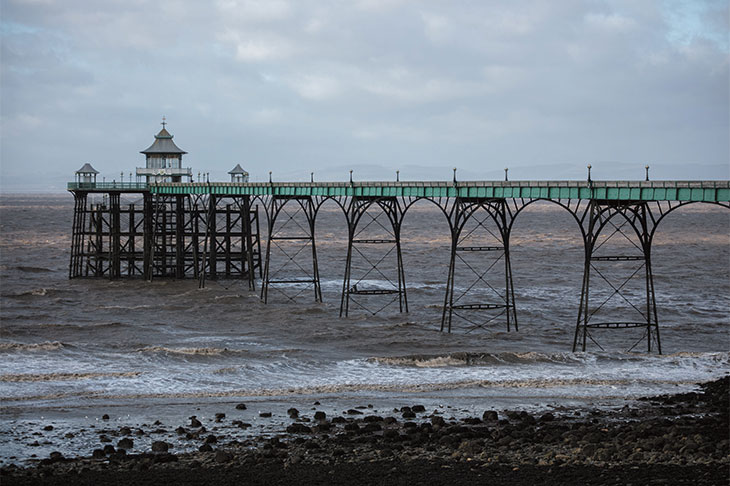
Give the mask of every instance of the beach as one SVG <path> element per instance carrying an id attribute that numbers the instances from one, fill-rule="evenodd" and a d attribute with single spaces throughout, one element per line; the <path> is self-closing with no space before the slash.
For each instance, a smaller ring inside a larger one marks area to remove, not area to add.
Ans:
<path id="1" fill-rule="evenodd" d="M 5 467 L 0 472 L 3 485 L 44 484 L 366 484 L 724 484 L 730 483 L 729 377 L 698 386 L 697 392 L 649 397 L 615 412 L 571 409 L 536 416 L 523 411 L 486 410 L 482 415 L 457 419 L 437 410 L 430 413 L 417 404 L 382 414 L 367 406 L 349 409 L 334 417 L 314 407 L 306 411 L 288 409 L 290 422 L 284 431 L 239 442 L 228 437 L 227 426 L 243 428 L 251 426 L 233 417 L 247 409 L 244 403 L 201 422 L 195 415 L 185 424 L 166 424 L 164 417 L 150 426 L 134 430 L 127 426 L 100 429 L 99 435 L 109 440 L 89 457 L 67 459 L 56 451 L 27 468 Z M 199 452 L 176 454 L 168 442 L 156 439 L 144 453 L 127 453 L 139 436 L 160 436 L 176 425 L 175 433 L 198 446 Z"/>

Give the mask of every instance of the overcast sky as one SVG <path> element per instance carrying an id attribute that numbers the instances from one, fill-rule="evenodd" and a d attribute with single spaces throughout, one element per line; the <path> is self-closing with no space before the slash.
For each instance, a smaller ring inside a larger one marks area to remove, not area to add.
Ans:
<path id="1" fill-rule="evenodd" d="M 229 0 L 209 1 L 155 0 L 0 0 L 2 7 L 1 191 L 63 190 L 77 168 L 89 161 L 108 181 L 145 164 L 140 152 L 151 144 L 164 114 L 177 145 L 190 153 L 183 158 L 194 172 L 209 172 L 214 180 L 228 180 L 227 173 L 237 162 L 251 172 L 253 180 L 266 180 L 271 169 L 275 180 L 308 180 L 312 170 L 318 180 L 346 180 L 351 167 L 356 179 L 393 179 L 398 168 L 402 179 L 450 179 L 452 167 L 458 167 L 460 179 L 502 179 L 504 167 L 510 167 L 510 179 L 581 179 L 589 162 L 595 179 L 642 179 L 646 163 L 655 179 L 726 179 L 730 176 L 729 69 L 729 1 L 714 1 L 587 1 Z"/>

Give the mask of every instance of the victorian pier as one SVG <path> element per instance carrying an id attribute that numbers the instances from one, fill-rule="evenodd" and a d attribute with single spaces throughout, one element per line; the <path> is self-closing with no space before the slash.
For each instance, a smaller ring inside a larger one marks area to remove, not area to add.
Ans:
<path id="1" fill-rule="evenodd" d="M 401 312 L 408 312 L 407 270 L 402 259 L 401 225 L 409 210 L 419 201 L 430 201 L 448 221 L 451 239 L 449 268 L 445 276 L 440 329 L 449 332 L 457 318 L 477 328 L 498 321 L 510 331 L 518 331 L 518 315 L 510 259 L 510 234 L 516 217 L 529 205 L 544 200 L 564 208 L 574 219 L 582 235 L 584 251 L 583 275 L 572 350 L 586 350 L 595 329 L 642 328 L 645 351 L 662 353 L 651 255 L 652 243 L 657 227 L 666 215 L 687 204 L 706 203 L 730 208 L 730 181 L 649 181 L 648 173 L 643 181 L 594 181 L 589 177 L 584 181 L 459 181 L 455 173 L 452 181 L 414 181 L 374 182 L 356 181 L 340 182 L 275 182 L 248 182 L 248 174 L 238 165 L 230 172 L 231 182 L 212 182 L 207 179 L 194 181 L 192 169 L 182 167 L 182 153 L 164 127 L 146 151 L 147 167 L 137 169 L 137 179 L 97 182 L 97 171 L 86 163 L 68 188 L 75 198 L 69 278 L 194 278 L 204 287 L 206 279 L 232 278 L 246 280 L 250 290 L 258 290 L 265 303 L 272 288 L 293 289 L 298 296 L 307 291 L 316 302 L 322 300 L 315 234 L 318 213 L 325 203 L 335 204 L 345 215 L 347 230 L 347 251 L 340 300 L 340 316 L 345 317 L 354 311 L 379 312 L 393 302 Z M 594 296 L 590 290 L 596 279 L 609 282 L 611 297 L 624 298 L 634 310 L 630 318 L 597 312 L 605 305 L 605 296 Z M 641 279 L 641 305 L 623 296 L 627 281 Z M 627 270 L 624 282 L 607 281 L 605 268 L 618 265 Z"/>

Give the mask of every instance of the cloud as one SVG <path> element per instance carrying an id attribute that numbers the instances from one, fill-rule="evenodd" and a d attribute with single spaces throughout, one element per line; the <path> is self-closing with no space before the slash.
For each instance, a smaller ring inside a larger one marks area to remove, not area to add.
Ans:
<path id="1" fill-rule="evenodd" d="M 600 30 L 615 32 L 624 32 L 632 30 L 637 27 L 637 23 L 632 19 L 616 13 L 607 14 L 601 13 L 589 13 L 584 17 L 587 24 L 591 27 Z"/>
<path id="2" fill-rule="evenodd" d="M 511 2 L 372 0 L 356 1 L 217 0 L 213 3 L 172 0 L 114 0 L 92 3 L 81 0 L 41 3 L 10 0 L 3 2 L 0 104 L 3 130 L 0 135 L 1 179 L 58 187 L 86 160 L 112 175 L 141 163 L 136 152 L 148 145 L 162 115 L 197 170 L 226 173 L 232 160 L 249 159 L 279 173 L 344 164 L 454 165 L 481 174 L 487 161 L 502 165 L 574 164 L 582 173 L 588 160 L 612 160 L 651 165 L 653 170 L 698 160 L 705 167 L 727 166 L 730 159 L 728 2 L 670 0 L 659 2 L 518 0 Z M 45 143 L 37 144 L 39 130 Z"/>
<path id="3" fill-rule="evenodd" d="M 266 33 L 246 32 L 241 32 L 229 30 L 219 36 L 218 39 L 225 44 L 231 45 L 235 52 L 234 56 L 236 60 L 244 62 L 257 62 L 285 58 L 293 54 L 294 49 L 287 40 L 277 36 Z"/>
<path id="4" fill-rule="evenodd" d="M 277 21 L 285 19 L 292 15 L 293 10 L 291 6 L 288 2 L 280 0 L 217 0 L 216 5 L 221 14 L 238 22 L 255 23 L 262 22 Z"/>
<path id="5" fill-rule="evenodd" d="M 312 100 L 324 100 L 332 98 L 338 95 L 340 91 L 340 84 L 334 77 L 307 74 L 298 76 L 290 82 L 291 87 L 304 98 Z"/>

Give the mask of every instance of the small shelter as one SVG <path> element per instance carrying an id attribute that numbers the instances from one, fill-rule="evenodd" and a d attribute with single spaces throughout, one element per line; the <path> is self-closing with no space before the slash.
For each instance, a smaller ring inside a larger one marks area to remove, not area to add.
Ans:
<path id="1" fill-rule="evenodd" d="M 245 183 L 249 181 L 249 173 L 242 168 L 240 164 L 236 164 L 236 166 L 232 170 L 228 172 L 231 176 L 231 182 Z"/>
<path id="2" fill-rule="evenodd" d="M 77 183 L 96 183 L 96 177 L 99 172 L 92 167 L 89 163 L 85 163 L 80 169 L 75 172 Z"/>

